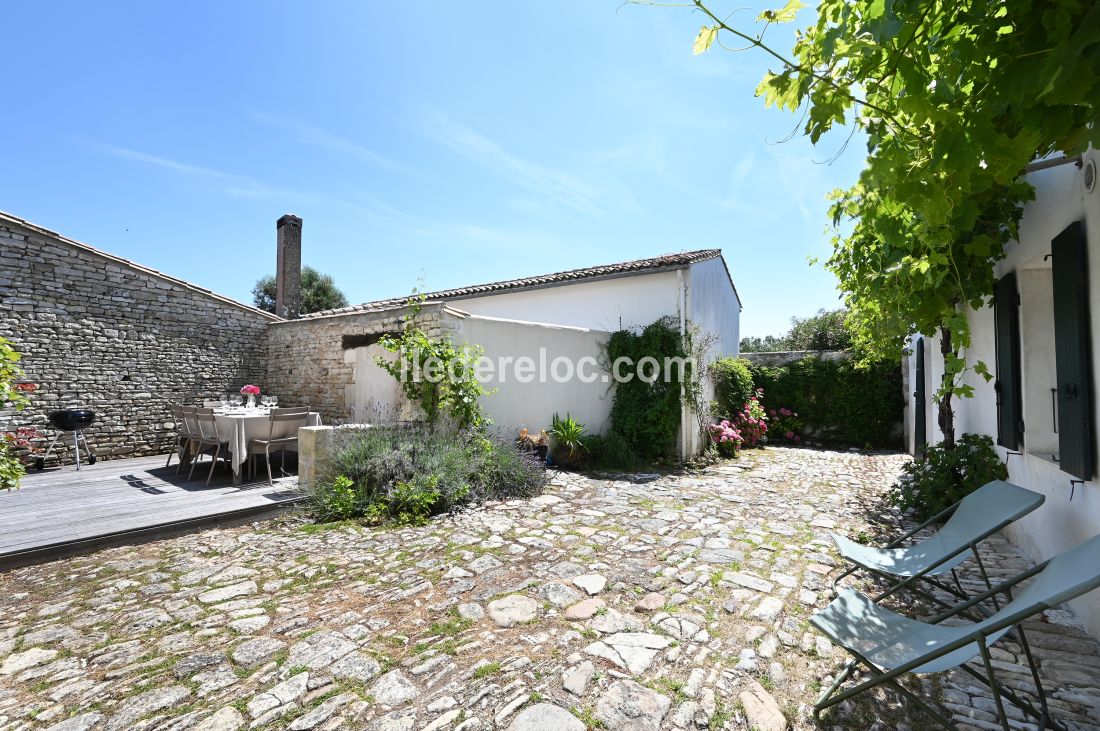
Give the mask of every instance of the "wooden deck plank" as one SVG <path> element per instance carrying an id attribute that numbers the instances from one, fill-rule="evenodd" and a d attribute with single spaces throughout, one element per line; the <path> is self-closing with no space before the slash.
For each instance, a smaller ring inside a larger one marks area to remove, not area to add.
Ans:
<path id="1" fill-rule="evenodd" d="M 300 500 L 295 477 L 278 478 L 270 486 L 264 478 L 233 486 L 231 473 L 219 466 L 209 487 L 204 485 L 207 469 L 200 465 L 192 481 L 187 480 L 186 469 L 176 476 L 174 464 L 165 469 L 166 455 L 122 460 L 99 461 L 93 466 L 84 465 L 79 472 L 69 466 L 39 473 L 33 471 L 24 478 L 21 489 L 0 494 L 0 563 L 7 557 L 68 544 L 93 547 L 99 537 L 114 539 L 129 532 L 141 533 L 145 539 L 163 525 L 167 532 L 173 523 L 188 525 L 207 518 L 238 515 L 243 511 L 259 511 Z"/>
<path id="2" fill-rule="evenodd" d="M 151 506 L 119 506 L 99 508 L 86 508 L 77 512 L 67 511 L 57 514 L 43 515 L 39 514 L 31 520 L 21 522 L 0 539 L 0 546 L 5 545 L 22 534 L 32 535 L 46 535 L 56 531 L 64 531 L 91 525 L 94 530 L 97 523 L 117 521 L 124 518 L 128 520 L 135 519 L 162 523 L 163 515 L 176 511 L 183 510 L 192 512 L 213 513 L 229 509 L 230 505 L 242 507 L 267 503 L 276 503 L 294 499 L 294 495 L 282 490 L 273 490 L 256 495 L 223 495 L 217 499 L 160 501 Z"/>

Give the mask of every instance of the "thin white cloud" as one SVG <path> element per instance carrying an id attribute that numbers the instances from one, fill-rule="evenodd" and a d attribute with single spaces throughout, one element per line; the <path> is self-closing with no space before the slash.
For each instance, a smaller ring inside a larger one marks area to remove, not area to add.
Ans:
<path id="1" fill-rule="evenodd" d="M 260 123 L 292 133 L 300 142 L 354 157 L 359 159 L 373 166 L 420 178 L 429 178 L 430 176 L 380 154 L 371 149 L 349 140 L 321 127 L 294 119 L 275 116 L 256 112 L 253 117 Z"/>
<path id="2" fill-rule="evenodd" d="M 260 199 L 301 198 L 301 196 L 288 189 L 275 188 L 249 177 L 161 157 L 127 148 L 111 145 L 104 145 L 103 149 L 116 156 L 169 170 L 192 177 L 198 177 L 220 181 L 222 191 L 232 196 Z"/>
<path id="3" fill-rule="evenodd" d="M 603 211 L 597 203 L 597 194 L 590 185 L 568 174 L 513 155 L 494 142 L 440 113 L 434 115 L 429 126 L 432 135 L 457 152 L 473 160 L 498 177 L 579 212 L 593 216 L 603 216 Z"/>

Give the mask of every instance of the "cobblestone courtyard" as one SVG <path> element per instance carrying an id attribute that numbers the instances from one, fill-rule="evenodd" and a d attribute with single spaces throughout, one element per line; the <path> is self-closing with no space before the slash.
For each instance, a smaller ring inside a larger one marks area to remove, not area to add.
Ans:
<path id="1" fill-rule="evenodd" d="M 561 474 L 539 499 L 487 506 L 411 529 L 373 530 L 349 526 L 312 526 L 299 519 L 218 530 L 11 571 L 0 578 L 0 730 L 245 729 L 570 729 L 819 728 L 809 712 L 823 682 L 845 662 L 844 653 L 810 631 L 806 618 L 829 600 L 827 576 L 836 564 L 828 530 L 863 536 L 897 530 L 880 499 L 905 457 L 772 448 L 692 474 L 611 481 Z M 1057 714 L 1076 728 L 1100 728 L 1100 646 L 1058 610 L 1028 625 Z M 882 691 L 821 721 L 820 727 L 927 729 L 927 721 Z M 958 674 L 923 681 L 924 692 L 974 728 L 993 728 L 992 699 Z M 1028 690 L 1029 676 L 1018 664 L 1013 643 L 1005 641 L 993 650 L 1005 683 Z M 1000 574 L 1011 575 L 1028 564 L 999 538 L 985 547 Z"/>

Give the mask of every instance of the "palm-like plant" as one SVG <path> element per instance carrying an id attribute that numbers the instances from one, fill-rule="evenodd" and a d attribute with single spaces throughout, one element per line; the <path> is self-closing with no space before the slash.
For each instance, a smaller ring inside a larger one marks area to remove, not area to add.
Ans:
<path id="1" fill-rule="evenodd" d="M 556 448 L 568 450 L 568 458 L 570 462 L 574 461 L 580 452 L 587 451 L 587 447 L 584 443 L 585 431 L 584 425 L 577 421 L 567 412 L 565 418 L 561 418 L 555 413 L 552 420 L 550 434 L 554 441 Z"/>

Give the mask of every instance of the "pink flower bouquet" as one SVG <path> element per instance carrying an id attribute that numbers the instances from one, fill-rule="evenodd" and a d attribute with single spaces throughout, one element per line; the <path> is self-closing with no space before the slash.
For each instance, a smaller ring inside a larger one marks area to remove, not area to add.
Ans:
<path id="1" fill-rule="evenodd" d="M 247 396 L 257 396 L 261 393 L 261 389 L 257 385 L 247 384 L 240 389 L 240 394 Z"/>

